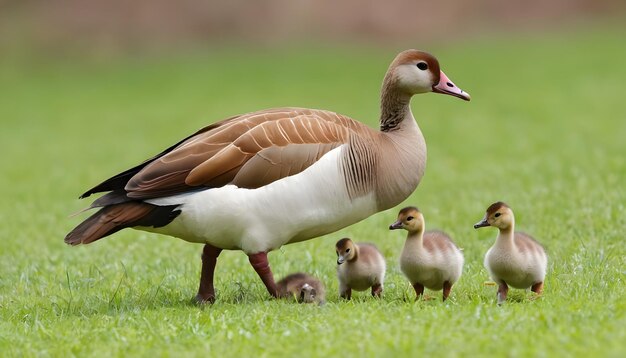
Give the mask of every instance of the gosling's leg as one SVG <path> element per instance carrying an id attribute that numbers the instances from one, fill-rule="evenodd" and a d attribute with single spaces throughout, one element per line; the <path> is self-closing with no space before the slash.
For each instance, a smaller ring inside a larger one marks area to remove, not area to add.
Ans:
<path id="1" fill-rule="evenodd" d="M 416 294 L 416 301 L 420 299 L 423 295 L 424 291 L 424 286 L 419 283 L 416 283 L 412 285 L 414 289 Z"/>
<path id="2" fill-rule="evenodd" d="M 508 292 L 508 285 L 503 280 L 499 285 L 497 295 L 497 303 L 498 305 L 502 305 L 506 300 Z"/>
<path id="3" fill-rule="evenodd" d="M 379 298 L 381 297 L 383 291 L 383 287 L 382 284 L 376 284 L 371 287 L 371 292 L 372 296 Z"/>
<path id="4" fill-rule="evenodd" d="M 445 301 L 448 297 L 449 296 L 451 291 L 452 285 L 449 281 L 444 281 L 443 286 L 443 301 Z"/>
<path id="5" fill-rule="evenodd" d="M 340 297 L 344 299 L 349 300 L 351 299 L 351 292 L 352 292 L 351 288 L 345 285 L 342 285 L 340 282 Z"/>
<path id="6" fill-rule="evenodd" d="M 269 264 L 267 257 L 267 252 L 262 252 L 254 254 L 248 255 L 250 264 L 251 264 L 265 285 L 270 295 L 277 298 L 278 294 L 277 288 Z"/>
<path id="7" fill-rule="evenodd" d="M 533 285 L 532 284 L 531 291 L 536 293 L 538 296 L 542 294 L 543 290 L 544 283 L 542 282 L 540 282 Z"/>
<path id="8" fill-rule="evenodd" d="M 222 250 L 211 245 L 207 244 L 203 247 L 203 252 L 201 257 L 202 261 L 202 265 L 200 283 L 196 299 L 197 303 L 212 303 L 215 301 L 214 278 L 214 272 L 218 257 Z"/>

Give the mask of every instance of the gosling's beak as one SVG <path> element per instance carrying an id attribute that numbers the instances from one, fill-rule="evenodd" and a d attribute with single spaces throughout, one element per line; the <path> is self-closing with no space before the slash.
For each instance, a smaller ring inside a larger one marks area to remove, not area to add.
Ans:
<path id="1" fill-rule="evenodd" d="M 402 229 L 402 222 L 399 220 L 389 226 L 389 230 Z"/>
<path id="2" fill-rule="evenodd" d="M 475 224 L 474 223 L 474 228 L 477 229 L 483 227 L 491 226 L 490 225 L 488 222 L 486 217 L 479 222 Z"/>
<path id="3" fill-rule="evenodd" d="M 447 77 L 442 70 L 440 73 L 440 78 L 439 83 L 433 86 L 432 89 L 433 92 L 438 93 L 445 94 L 457 97 L 467 101 L 470 101 L 471 98 L 469 93 L 465 92 L 459 88 Z"/>
<path id="4" fill-rule="evenodd" d="M 337 264 L 340 265 L 345 261 L 345 258 L 344 257 L 340 255 L 341 256 L 338 256 L 337 260 Z"/>

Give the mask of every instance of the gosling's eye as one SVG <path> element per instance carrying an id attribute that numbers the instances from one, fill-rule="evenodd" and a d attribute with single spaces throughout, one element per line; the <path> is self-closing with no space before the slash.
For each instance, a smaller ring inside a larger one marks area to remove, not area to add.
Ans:
<path id="1" fill-rule="evenodd" d="M 497 219 L 497 217 L 501 216 L 501 213 L 497 213 L 494 215 Z"/>
<path id="2" fill-rule="evenodd" d="M 413 216 L 409 216 L 405 219 L 408 221 L 410 221 L 414 219 L 414 217 Z"/>
<path id="3" fill-rule="evenodd" d="M 350 251 L 349 247 L 347 250 L 346 248 L 346 253 L 349 253 Z"/>
<path id="4" fill-rule="evenodd" d="M 416 66 L 421 70 L 427 70 L 428 68 L 428 66 L 426 62 L 418 62 Z"/>

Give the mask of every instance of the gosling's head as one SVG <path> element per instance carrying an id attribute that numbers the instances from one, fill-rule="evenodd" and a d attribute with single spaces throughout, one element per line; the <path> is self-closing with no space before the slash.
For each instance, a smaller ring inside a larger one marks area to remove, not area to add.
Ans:
<path id="1" fill-rule="evenodd" d="M 298 302 L 303 303 L 311 303 L 315 302 L 317 294 L 316 289 L 307 283 L 304 283 L 300 289 L 300 293 L 299 297 Z"/>
<path id="2" fill-rule="evenodd" d="M 350 261 L 354 259 L 356 255 L 356 248 L 354 243 L 351 239 L 347 238 L 343 238 L 336 243 L 337 263 L 339 266 L 346 261 Z"/>
<path id="3" fill-rule="evenodd" d="M 389 228 L 391 230 L 400 229 L 404 229 L 410 232 L 410 233 L 414 233 L 424 229 L 424 218 L 422 213 L 415 207 L 410 206 L 402 209 L 400 211 L 397 218 L 397 221 L 390 225 Z"/>
<path id="4" fill-rule="evenodd" d="M 438 60 L 432 55 L 426 52 L 411 49 L 402 52 L 398 54 L 391 64 L 386 75 L 384 85 L 390 86 L 395 90 L 410 96 L 421 93 L 432 92 L 454 96 L 469 101 L 470 95 L 459 88 L 440 70 L 440 66 Z"/>
<path id="5" fill-rule="evenodd" d="M 484 218 L 473 226 L 476 229 L 483 227 L 490 226 L 496 227 L 501 230 L 505 230 L 510 228 L 514 222 L 514 217 L 512 209 L 508 205 L 503 202 L 499 201 L 490 205 L 487 209 Z"/>

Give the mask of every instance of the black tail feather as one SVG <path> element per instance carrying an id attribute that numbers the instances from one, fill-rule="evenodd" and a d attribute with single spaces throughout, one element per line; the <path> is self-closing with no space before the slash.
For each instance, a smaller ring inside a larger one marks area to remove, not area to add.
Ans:
<path id="1" fill-rule="evenodd" d="M 152 227 L 162 227 L 168 224 L 178 216 L 181 212 L 179 205 L 161 206 L 154 205 L 138 201 L 132 201 L 104 207 L 81 223 L 69 233 L 65 238 L 65 243 L 72 245 L 87 244 L 98 240 L 114 233 L 124 228 L 137 226 Z"/>

